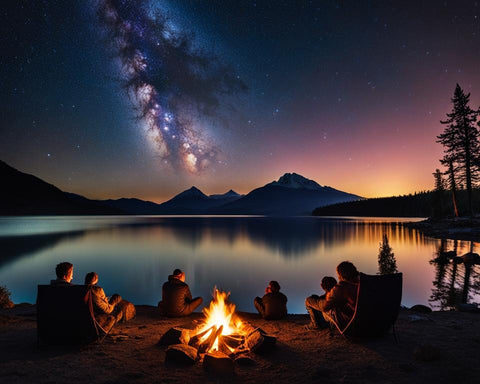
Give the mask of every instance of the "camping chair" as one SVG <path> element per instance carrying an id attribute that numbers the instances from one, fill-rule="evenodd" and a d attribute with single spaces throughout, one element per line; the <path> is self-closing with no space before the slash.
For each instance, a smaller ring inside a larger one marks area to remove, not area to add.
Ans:
<path id="1" fill-rule="evenodd" d="M 97 322 L 94 315 L 92 301 L 92 294 L 90 288 L 84 285 L 60 286 L 38 285 L 37 304 L 37 331 L 38 343 L 43 342 L 47 344 L 79 344 L 88 343 L 97 340 L 103 341 L 110 330 L 105 331 Z M 99 329 L 104 332 L 104 336 L 100 340 L 99 335 Z"/>
<path id="2" fill-rule="evenodd" d="M 388 332 L 391 327 L 393 328 L 393 334 L 396 342 L 394 325 L 399 313 L 401 303 L 402 291 L 402 273 L 382 275 L 367 275 L 360 272 L 355 311 L 353 317 L 345 327 L 341 328 L 338 323 L 330 316 L 330 320 L 342 335 L 354 337 L 366 337 L 379 336 Z"/>

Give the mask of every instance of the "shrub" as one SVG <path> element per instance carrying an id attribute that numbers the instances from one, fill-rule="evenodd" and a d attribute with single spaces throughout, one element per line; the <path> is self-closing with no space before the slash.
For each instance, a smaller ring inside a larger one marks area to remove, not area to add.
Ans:
<path id="1" fill-rule="evenodd" d="M 1 309 L 8 308 L 12 308 L 14 305 L 12 301 L 10 299 L 10 291 L 4 286 L 0 286 L 0 307 Z"/>

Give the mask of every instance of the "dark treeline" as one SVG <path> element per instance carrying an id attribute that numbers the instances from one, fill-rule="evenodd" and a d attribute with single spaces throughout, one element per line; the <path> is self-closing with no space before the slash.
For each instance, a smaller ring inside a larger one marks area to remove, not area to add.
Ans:
<path id="1" fill-rule="evenodd" d="M 448 191 L 427 191 L 408 195 L 392 197 L 366 199 L 351 202 L 341 203 L 331 205 L 317 208 L 313 211 L 313 216 L 366 216 L 389 217 L 443 217 L 452 216 L 453 208 L 452 198 Z M 469 211 L 468 194 L 467 190 L 461 190 L 457 192 L 456 202 L 460 215 L 468 215 Z M 473 192 L 473 210 L 480 211 L 480 190 L 476 189 Z"/>
<path id="2" fill-rule="evenodd" d="M 313 211 L 313 215 L 321 216 L 374 216 L 387 217 L 391 216 L 402 217 L 426 217 L 437 219 L 452 217 L 467 216 L 473 217 L 475 213 L 480 211 L 480 190 L 478 189 L 480 181 L 480 108 L 470 108 L 470 93 L 465 93 L 457 83 L 452 100 L 452 111 L 446 114 L 446 119 L 439 122 L 444 126 L 443 132 L 437 136 L 437 142 L 443 146 L 444 154 L 440 160 L 443 170 L 437 169 L 433 172 L 434 180 L 434 190 L 430 191 L 395 197 L 379 198 L 343 203 L 317 208 Z"/>

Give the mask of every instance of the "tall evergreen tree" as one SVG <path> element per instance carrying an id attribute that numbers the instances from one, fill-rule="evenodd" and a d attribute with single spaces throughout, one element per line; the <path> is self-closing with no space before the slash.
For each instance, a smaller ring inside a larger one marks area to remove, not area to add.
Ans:
<path id="1" fill-rule="evenodd" d="M 450 190 L 452 194 L 452 200 L 454 213 L 454 217 L 458 217 L 459 216 L 458 209 L 456 193 L 457 189 L 456 182 L 455 170 L 454 166 L 453 159 L 447 156 L 445 156 L 440 162 L 448 167 L 448 169 L 446 173 L 448 177 L 448 181 Z"/>
<path id="2" fill-rule="evenodd" d="M 432 201 L 433 205 L 432 209 L 433 217 L 438 218 L 443 215 L 443 202 L 445 191 L 445 183 L 442 172 L 438 168 L 433 174 L 435 182 L 434 188 L 434 192 Z"/>
<path id="3" fill-rule="evenodd" d="M 384 233 L 382 241 L 379 246 L 378 265 L 379 263 L 379 274 L 388 274 L 395 273 L 399 270 L 397 270 L 396 260 L 393 252 L 391 247 L 390 247 L 388 238 L 387 234 Z"/>
<path id="4" fill-rule="evenodd" d="M 434 189 L 434 190 L 438 192 L 442 192 L 445 191 L 445 183 L 443 179 L 443 175 L 441 171 L 438 169 L 436 169 L 436 170 L 433 174 L 435 182 Z"/>
<path id="5" fill-rule="evenodd" d="M 465 94 L 461 87 L 457 83 L 452 100 L 453 105 L 452 112 L 447 114 L 447 120 L 440 122 L 446 126 L 443 133 L 437 136 L 437 142 L 441 143 L 444 147 L 445 156 L 442 160 L 442 164 L 447 165 L 451 162 L 453 166 L 453 170 L 457 169 L 460 180 L 465 182 L 468 199 L 468 210 L 471 216 L 473 214 L 472 205 L 472 188 L 474 184 L 478 179 L 479 173 L 479 168 L 476 161 L 480 148 L 480 133 L 476 125 L 478 112 L 469 107 L 470 94 Z"/>

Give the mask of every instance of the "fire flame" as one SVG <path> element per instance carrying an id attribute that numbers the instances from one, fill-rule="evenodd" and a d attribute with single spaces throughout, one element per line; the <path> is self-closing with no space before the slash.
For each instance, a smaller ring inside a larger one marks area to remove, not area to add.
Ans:
<path id="1" fill-rule="evenodd" d="M 204 324 L 203 322 L 196 331 L 196 335 L 206 332 L 200 339 L 201 342 L 205 342 L 210 337 L 212 333 L 220 330 L 220 334 L 216 338 L 210 350 L 211 351 L 216 351 L 219 347 L 219 339 L 221 335 L 243 334 L 242 327 L 242 322 L 235 313 L 235 304 L 228 302 L 228 298 L 231 292 L 226 293 L 215 288 L 213 294 L 213 299 L 208 307 L 206 307 L 202 310 L 205 316 Z M 231 350 L 233 350 L 227 346 Z"/>

